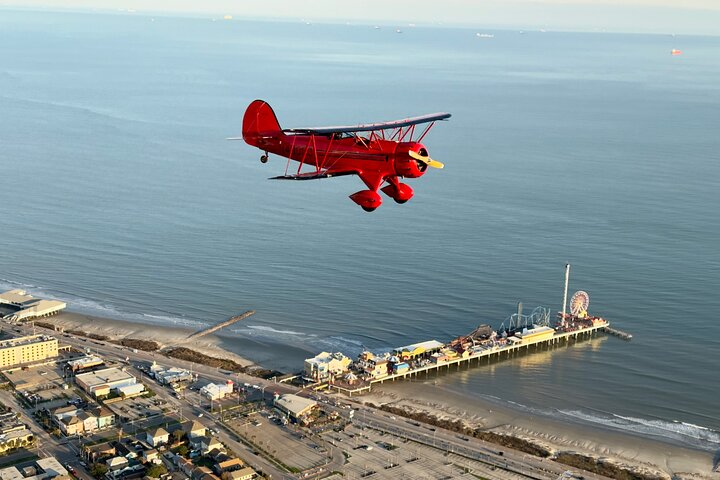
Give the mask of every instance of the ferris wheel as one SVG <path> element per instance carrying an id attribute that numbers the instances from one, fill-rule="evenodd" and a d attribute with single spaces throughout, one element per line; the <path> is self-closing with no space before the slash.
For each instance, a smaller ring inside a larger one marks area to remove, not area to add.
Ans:
<path id="1" fill-rule="evenodd" d="M 570 311 L 572 315 L 578 317 L 582 317 L 586 316 L 589 304 L 589 296 L 587 292 L 583 291 L 578 291 L 573 294 L 570 303 Z"/>

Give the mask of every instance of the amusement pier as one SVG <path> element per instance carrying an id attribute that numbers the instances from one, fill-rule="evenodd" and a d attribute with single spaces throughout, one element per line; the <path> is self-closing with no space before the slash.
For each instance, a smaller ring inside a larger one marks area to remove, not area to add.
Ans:
<path id="1" fill-rule="evenodd" d="M 397 348 L 389 352 L 378 355 L 364 350 L 355 361 L 341 353 L 324 352 L 313 358 L 305 360 L 303 378 L 314 389 L 332 389 L 350 396 L 370 391 L 374 384 L 443 372 L 470 366 L 511 357 L 521 352 L 530 352 L 595 336 L 600 331 L 629 341 L 633 336 L 611 327 L 605 318 L 588 315 L 589 295 L 584 291 L 577 291 L 571 296 L 568 313 L 568 286 L 570 267 L 569 263 L 565 268 L 565 285 L 562 311 L 557 314 L 555 325 L 550 325 L 550 309 L 538 307 L 529 315 L 522 315 L 522 303 L 518 304 L 518 313 L 511 315 L 496 331 L 487 325 L 481 325 L 470 333 L 456 338 L 447 343 L 430 340 Z"/>

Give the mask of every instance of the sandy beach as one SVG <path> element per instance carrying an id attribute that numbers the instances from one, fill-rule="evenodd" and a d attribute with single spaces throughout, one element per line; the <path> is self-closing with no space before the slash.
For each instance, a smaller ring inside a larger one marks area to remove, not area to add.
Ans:
<path id="1" fill-rule="evenodd" d="M 472 428 L 481 428 L 497 433 L 515 436 L 542 446 L 552 452 L 572 452 L 609 460 L 616 465 L 629 467 L 641 473 L 657 474 L 659 478 L 692 479 L 720 479 L 720 473 L 712 473 L 719 452 L 701 451 L 609 429 L 599 428 L 568 421 L 525 413 L 498 404 L 482 398 L 468 398 L 427 382 L 397 382 L 386 384 L 373 390 L 371 394 L 362 397 L 362 401 L 377 404 L 390 404 L 404 408 L 409 411 L 422 411 L 439 418 L 451 420 L 460 419 Z"/>
<path id="2" fill-rule="evenodd" d="M 213 334 L 188 340 L 188 336 L 197 331 L 191 328 L 175 326 L 143 324 L 121 320 L 111 319 L 71 312 L 64 312 L 55 316 L 42 320 L 42 322 L 52 324 L 65 331 L 72 330 L 82 331 L 89 334 L 103 335 L 112 340 L 129 338 L 156 341 L 162 348 L 180 346 L 192 349 L 213 357 L 232 360 L 244 366 L 255 365 L 252 361 L 226 348 L 219 346 L 224 341 Z"/>
<path id="3" fill-rule="evenodd" d="M 552 452 L 571 452 L 584 454 L 596 458 L 610 459 L 614 464 L 632 468 L 645 473 L 656 473 L 659 478 L 698 479 L 719 480 L 720 473 L 713 473 L 712 469 L 720 453 L 701 451 L 613 430 L 585 425 L 572 421 L 535 415 L 506 407 L 481 397 L 471 399 L 429 382 L 390 382 L 374 388 L 372 393 L 356 398 L 360 401 L 375 404 L 388 404 L 402 408 L 410 412 L 425 412 L 442 419 L 461 420 L 473 428 L 480 428 L 525 439 L 542 446 Z M 114 340 L 126 338 L 154 340 L 164 347 L 183 346 L 214 357 L 230 359 L 246 366 L 258 364 L 263 367 L 263 359 L 253 354 L 254 362 L 237 353 L 253 345 L 253 339 L 232 339 L 214 334 L 190 341 L 186 338 L 196 330 L 186 327 L 146 324 L 105 318 L 70 312 L 65 312 L 42 322 L 51 323 L 64 330 L 78 330 L 91 334 L 104 335 Z M 267 358 L 280 353 L 277 345 L 261 349 Z"/>

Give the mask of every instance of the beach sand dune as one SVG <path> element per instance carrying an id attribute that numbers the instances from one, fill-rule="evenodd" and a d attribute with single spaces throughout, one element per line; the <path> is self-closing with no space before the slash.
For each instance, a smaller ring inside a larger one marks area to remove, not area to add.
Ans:
<path id="1" fill-rule="evenodd" d="M 86 333 L 104 336 L 111 340 L 130 339 L 151 340 L 157 342 L 161 348 L 172 347 L 186 347 L 213 357 L 232 360 L 243 366 L 252 366 L 253 362 L 237 354 L 220 347 L 221 340 L 216 336 L 211 334 L 199 338 L 189 339 L 190 334 L 196 333 L 195 329 L 185 327 L 161 325 L 152 325 L 99 317 L 71 312 L 64 312 L 48 319 L 44 319 L 42 323 L 49 323 L 64 331 L 81 331 Z"/>

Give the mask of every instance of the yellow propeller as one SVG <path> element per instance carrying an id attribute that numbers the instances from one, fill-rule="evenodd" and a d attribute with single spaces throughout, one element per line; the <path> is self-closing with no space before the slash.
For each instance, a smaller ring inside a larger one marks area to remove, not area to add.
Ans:
<path id="1" fill-rule="evenodd" d="M 421 162 L 430 167 L 441 169 L 444 168 L 444 164 L 438 161 L 434 160 L 428 156 L 424 156 L 415 151 L 409 150 L 408 152 L 409 156 L 416 160 Z"/>

